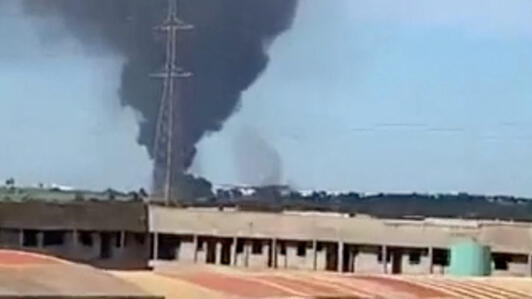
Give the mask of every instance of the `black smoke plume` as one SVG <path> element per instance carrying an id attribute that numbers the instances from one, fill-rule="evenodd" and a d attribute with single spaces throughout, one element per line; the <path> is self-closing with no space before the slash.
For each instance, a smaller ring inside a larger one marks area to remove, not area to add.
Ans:
<path id="1" fill-rule="evenodd" d="M 266 48 L 275 37 L 290 27 L 296 8 L 296 0 L 179 0 L 178 5 L 180 18 L 196 27 L 193 32 L 183 34 L 181 38 L 180 58 L 184 67 L 194 73 L 194 77 L 186 83 L 182 106 L 184 142 L 191 149 L 206 133 L 220 130 L 224 121 L 237 109 L 241 92 L 250 86 L 265 68 L 268 62 Z M 149 78 L 149 74 L 157 71 L 162 67 L 165 55 L 161 37 L 154 34 L 152 28 L 163 21 L 168 4 L 167 0 L 25 0 L 24 5 L 25 12 L 34 15 L 59 17 L 74 35 L 78 37 L 89 50 L 104 46 L 127 58 L 123 68 L 120 94 L 123 105 L 128 105 L 140 111 L 143 117 L 140 124 L 139 143 L 152 149 L 158 109 L 162 89 L 160 81 Z M 195 154 L 193 149 L 185 164 L 189 167 Z"/>

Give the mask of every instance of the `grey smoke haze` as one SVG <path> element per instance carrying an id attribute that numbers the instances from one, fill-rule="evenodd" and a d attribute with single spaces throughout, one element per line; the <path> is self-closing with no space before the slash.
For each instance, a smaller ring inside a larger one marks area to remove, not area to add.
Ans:
<path id="1" fill-rule="evenodd" d="M 280 185 L 282 182 L 282 162 L 281 157 L 277 150 L 270 144 L 266 140 L 259 131 L 250 127 L 242 129 L 234 138 L 233 143 L 233 150 L 235 167 L 240 182 L 249 185 Z"/>
<path id="2" fill-rule="evenodd" d="M 220 130 L 225 120 L 237 109 L 241 92 L 249 87 L 266 67 L 269 59 L 264 49 L 277 35 L 290 27 L 296 6 L 296 0 L 184 0 L 179 2 L 180 18 L 195 25 L 195 30 L 183 36 L 180 56 L 183 66 L 194 73 L 195 77 L 184 86 L 183 119 L 184 142 L 187 148 L 195 149 L 195 145 L 206 133 Z M 152 147 L 161 89 L 160 82 L 149 78 L 148 74 L 158 70 L 162 66 L 164 58 L 164 48 L 151 30 L 164 19 L 167 0 L 25 0 L 24 4 L 27 13 L 31 15 L 58 17 L 90 52 L 96 44 L 111 49 L 124 58 L 125 62 L 121 75 L 120 98 L 123 105 L 130 106 L 141 112 L 139 143 L 148 147 Z M 191 150 L 184 163 L 189 166 L 194 158 L 195 150 Z"/>

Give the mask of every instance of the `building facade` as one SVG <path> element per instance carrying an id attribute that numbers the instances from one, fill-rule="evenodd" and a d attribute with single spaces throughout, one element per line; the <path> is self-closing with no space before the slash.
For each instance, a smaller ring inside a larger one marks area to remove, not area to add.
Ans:
<path id="1" fill-rule="evenodd" d="M 532 275 L 532 224 L 477 220 L 434 219 L 412 220 L 378 219 L 365 216 L 354 216 L 326 213 L 270 213 L 189 209 L 177 209 L 159 206 L 149 206 L 149 232 L 153 236 L 154 260 L 169 260 L 185 263 L 203 263 L 262 268 L 281 268 L 366 273 L 444 274 L 449 264 L 449 250 L 452 245 L 462 240 L 473 240 L 491 247 L 494 275 Z"/>
<path id="2" fill-rule="evenodd" d="M 153 263 L 215 264 L 235 267 L 322 270 L 356 273 L 423 274 L 444 274 L 449 264 L 449 250 L 454 243 L 464 240 L 473 240 L 490 247 L 492 254 L 492 267 L 494 275 L 507 275 L 532 276 L 532 225 L 528 223 L 476 220 L 431 219 L 413 220 L 380 219 L 364 216 L 323 213 L 292 212 L 274 213 L 192 208 L 181 209 L 135 202 L 95 202 L 85 201 L 62 203 L 30 201 L 26 202 L 0 202 L 0 247 L 46 253 L 71 260 L 108 268 L 146 268 Z"/>
<path id="3" fill-rule="evenodd" d="M 142 202 L 89 202 L 85 201 L 62 203 L 55 203 L 39 201 L 30 201 L 26 202 L 0 202 L 0 248 L 17 249 L 48 254 L 78 262 L 86 263 L 107 268 L 146 268 L 148 264 L 150 247 L 149 236 L 147 232 L 147 208 Z"/>

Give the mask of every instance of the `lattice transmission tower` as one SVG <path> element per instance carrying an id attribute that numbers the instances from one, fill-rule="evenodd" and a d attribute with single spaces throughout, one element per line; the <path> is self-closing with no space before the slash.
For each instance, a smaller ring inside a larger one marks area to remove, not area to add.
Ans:
<path id="1" fill-rule="evenodd" d="M 183 141 L 183 125 L 181 96 L 179 90 L 179 80 L 191 77 L 193 73 L 185 71 L 179 64 L 178 59 L 178 32 L 188 30 L 193 30 L 193 26 L 184 22 L 177 17 L 177 0 L 169 0 L 167 16 L 163 23 L 155 28 L 158 32 L 162 32 L 165 36 L 166 58 L 162 71 L 152 74 L 151 77 L 162 79 L 163 83 L 162 96 L 157 119 L 155 137 L 153 147 L 154 168 L 152 186 L 152 192 L 154 199 L 161 200 L 168 204 L 172 198 L 174 189 L 173 182 L 175 174 L 185 172 L 185 149 Z"/>

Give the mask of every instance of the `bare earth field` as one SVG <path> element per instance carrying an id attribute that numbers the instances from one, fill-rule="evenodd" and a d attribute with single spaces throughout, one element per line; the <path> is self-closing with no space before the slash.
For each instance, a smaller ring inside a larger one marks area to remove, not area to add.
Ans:
<path id="1" fill-rule="evenodd" d="M 276 270 L 253 271 L 226 267 L 209 267 L 205 266 L 181 267 L 160 267 L 152 272 L 147 271 L 135 272 L 113 271 L 112 274 L 138 286 L 145 291 L 157 295 L 163 295 L 170 299 L 181 298 L 392 298 L 396 299 L 433 298 L 496 299 L 513 298 L 517 299 L 532 298 L 532 279 L 526 278 L 500 278 L 496 277 L 482 278 L 456 278 L 436 276 L 370 275 L 341 274 L 321 272 Z"/>
<path id="2" fill-rule="evenodd" d="M 101 270 L 95 269 L 89 266 L 75 264 L 52 257 L 25 252 L 6 250 L 0 250 L 0 298 L 15 298 L 19 296 L 48 296 L 48 298 L 55 298 L 61 296 L 102 296 L 106 298 L 118 298 L 122 297 L 133 298 L 156 298 L 149 293 L 143 291 L 138 287 Z"/>
<path id="3" fill-rule="evenodd" d="M 435 276 L 374 275 L 340 274 L 328 272 L 274 270 L 252 270 L 226 267 L 204 266 L 161 266 L 152 271 L 103 271 L 88 266 L 75 264 L 51 257 L 18 251 L 0 250 L 0 297 L 25 295 L 74 296 L 78 295 L 89 296 L 127 296 L 127 298 L 147 298 L 151 296 L 164 296 L 169 299 L 186 298 L 382 298 L 405 299 L 426 298 L 431 299 L 453 298 L 476 299 L 532 298 L 532 278 L 506 278 L 496 277 L 474 278 L 459 278 Z"/>

